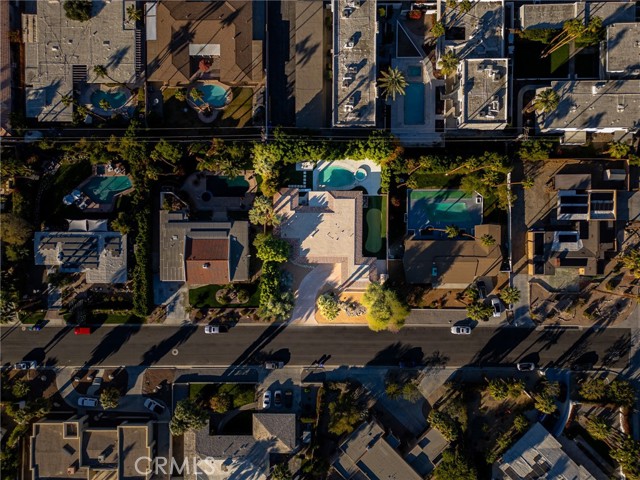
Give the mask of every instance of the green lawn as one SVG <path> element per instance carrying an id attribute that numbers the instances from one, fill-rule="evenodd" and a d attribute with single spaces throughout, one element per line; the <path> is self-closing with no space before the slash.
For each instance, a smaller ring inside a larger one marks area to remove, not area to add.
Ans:
<path id="1" fill-rule="evenodd" d="M 554 72 L 567 62 L 569 59 L 570 45 L 566 44 L 550 54 L 550 73 Z"/>
<path id="2" fill-rule="evenodd" d="M 36 323 L 41 320 L 43 320 L 46 314 L 46 310 L 40 310 L 32 312 L 31 312 L 26 316 L 21 319 L 22 324 L 27 324 L 31 325 Z"/>
<path id="3" fill-rule="evenodd" d="M 209 285 L 189 290 L 189 302 L 192 307 L 197 308 L 206 308 L 243 307 L 257 307 L 259 304 L 259 292 L 257 284 L 240 284 L 237 286 L 248 290 L 250 297 L 248 302 L 243 304 L 231 304 L 223 305 L 216 301 L 215 296 L 216 292 L 224 287 L 224 285 Z"/>
<path id="4" fill-rule="evenodd" d="M 236 87 L 232 88 L 233 98 L 229 105 L 223 110 L 222 115 L 219 119 L 216 120 L 216 125 L 223 127 L 243 127 L 251 120 L 253 109 L 253 91 L 251 88 Z"/>
<path id="5" fill-rule="evenodd" d="M 444 188 L 451 189 L 460 187 L 461 175 L 453 175 L 447 176 L 443 174 L 423 174 L 417 173 L 412 176 L 413 181 L 417 184 L 417 188 Z"/>
<path id="6" fill-rule="evenodd" d="M 239 408 L 255 401 L 255 384 L 237 384 L 229 383 L 219 384 L 193 383 L 189 385 L 189 398 L 193 400 L 199 400 L 208 403 L 208 400 L 212 395 L 223 394 L 229 395 L 232 399 L 232 408 Z"/>
<path id="7" fill-rule="evenodd" d="M 103 324 L 121 324 L 144 323 L 144 320 L 126 311 L 114 311 L 113 313 L 99 312 L 94 311 L 92 314 L 93 319 L 90 323 Z"/>
<path id="8" fill-rule="evenodd" d="M 386 238 L 387 198 L 382 196 L 368 196 L 368 206 L 365 210 L 365 221 L 363 225 L 365 244 L 363 249 L 363 253 L 368 256 L 374 256 L 381 259 L 385 258 Z"/>

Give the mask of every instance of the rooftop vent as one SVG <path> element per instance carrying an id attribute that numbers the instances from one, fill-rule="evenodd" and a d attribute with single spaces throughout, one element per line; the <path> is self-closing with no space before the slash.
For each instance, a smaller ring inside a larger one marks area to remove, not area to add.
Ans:
<path id="1" fill-rule="evenodd" d="M 617 107 L 617 112 L 624 112 L 625 108 L 625 105 L 623 104 L 618 104 Z"/>
<path id="2" fill-rule="evenodd" d="M 208 263 L 204 263 L 202 266 L 203 269 L 209 269 L 210 267 L 210 263 L 206 262 Z"/>

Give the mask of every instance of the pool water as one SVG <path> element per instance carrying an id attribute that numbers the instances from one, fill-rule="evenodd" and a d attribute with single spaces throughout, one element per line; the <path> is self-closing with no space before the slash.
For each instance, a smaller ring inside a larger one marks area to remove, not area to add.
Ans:
<path id="1" fill-rule="evenodd" d="M 409 66 L 407 70 L 408 76 L 414 77 L 423 75 L 422 74 L 422 70 L 420 66 L 418 66 L 412 65 L 414 66 Z"/>
<path id="2" fill-rule="evenodd" d="M 409 83 L 405 90 L 404 107 L 404 125 L 420 125 L 424 124 L 424 112 L 425 94 L 424 96 L 425 86 L 423 83 Z"/>
<path id="3" fill-rule="evenodd" d="M 343 188 L 352 186 L 355 182 L 354 174 L 351 170 L 338 166 L 329 165 L 329 166 L 319 172 L 318 181 L 320 185 L 333 188 Z"/>
<path id="4" fill-rule="evenodd" d="M 129 97 L 125 91 L 121 90 L 116 90 L 107 92 L 100 90 L 95 90 L 91 95 L 91 102 L 94 107 L 101 109 L 100 104 L 101 100 L 106 100 L 110 105 L 112 109 L 117 109 L 125 105 Z"/>
<path id="5" fill-rule="evenodd" d="M 242 176 L 233 177 L 233 178 L 222 176 L 214 176 L 210 175 L 206 177 L 206 188 L 209 193 L 215 197 L 240 197 L 245 195 L 249 189 L 249 182 Z"/>
<path id="6" fill-rule="evenodd" d="M 83 192 L 88 196 L 96 203 L 101 204 L 108 204 L 112 203 L 115 196 L 120 193 L 132 187 L 132 182 L 128 176 L 93 176 L 82 188 Z"/>
<path id="7" fill-rule="evenodd" d="M 217 84 L 204 84 L 197 87 L 197 89 L 201 91 L 203 95 L 203 101 L 199 101 L 193 102 L 199 106 L 206 103 L 215 108 L 219 108 L 226 105 L 229 93 L 229 89 L 227 89 Z"/>

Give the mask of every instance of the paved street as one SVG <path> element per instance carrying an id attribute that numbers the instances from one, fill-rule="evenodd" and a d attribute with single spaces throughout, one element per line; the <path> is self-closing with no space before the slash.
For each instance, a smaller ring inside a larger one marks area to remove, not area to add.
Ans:
<path id="1" fill-rule="evenodd" d="M 3 365 L 26 359 L 34 359 L 47 366 L 205 366 L 258 364 L 268 357 L 281 359 L 291 366 L 310 365 L 324 356 L 324 365 L 396 365 L 400 358 L 421 362 L 436 362 L 444 366 L 509 364 L 522 359 L 535 362 L 540 366 L 569 366 L 575 363 L 590 363 L 619 369 L 626 365 L 631 344 L 631 330 L 624 328 L 609 328 L 601 331 L 570 329 L 535 330 L 520 328 L 477 328 L 468 336 L 453 336 L 447 327 L 406 327 L 399 333 L 374 333 L 363 327 L 252 326 L 236 326 L 228 333 L 217 335 L 205 335 L 200 327 L 173 327 L 103 326 L 88 336 L 75 336 L 72 328 L 48 327 L 39 332 L 23 331 L 19 328 L 0 328 L 2 345 L 1 360 Z"/>

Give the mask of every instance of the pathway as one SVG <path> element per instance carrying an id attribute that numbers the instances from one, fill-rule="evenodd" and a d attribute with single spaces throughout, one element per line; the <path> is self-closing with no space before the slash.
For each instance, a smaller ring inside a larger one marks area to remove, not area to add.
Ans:
<path id="1" fill-rule="evenodd" d="M 339 264 L 321 264 L 316 267 L 305 276 L 298 287 L 297 296 L 290 323 L 310 325 L 318 325 L 315 316 L 315 309 L 316 299 L 320 290 L 327 286 L 331 285 L 335 286 L 339 285 L 341 277 Z"/>

